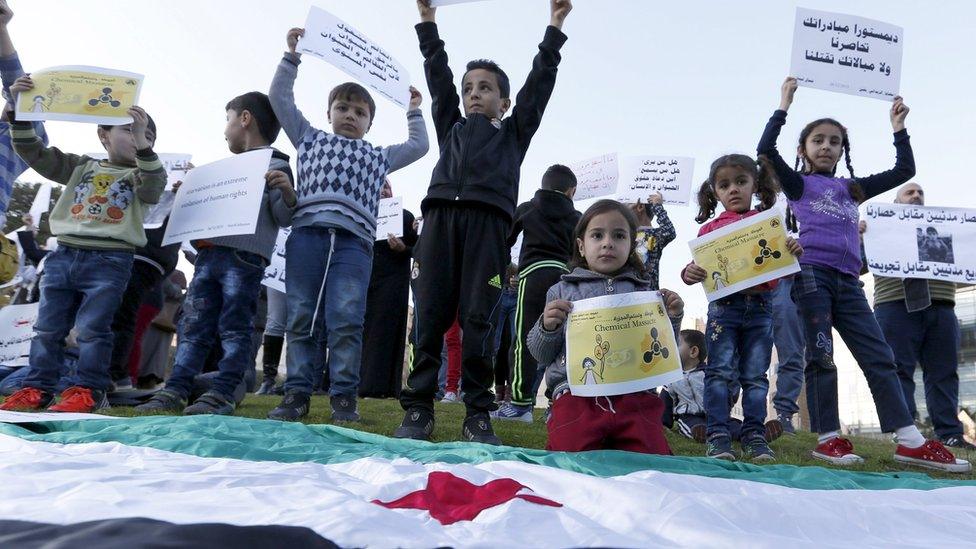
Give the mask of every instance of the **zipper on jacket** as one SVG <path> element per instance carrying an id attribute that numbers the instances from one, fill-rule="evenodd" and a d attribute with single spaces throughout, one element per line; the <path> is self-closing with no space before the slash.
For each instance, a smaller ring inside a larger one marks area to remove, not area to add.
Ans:
<path id="1" fill-rule="evenodd" d="M 613 280 L 612 278 L 608 278 L 607 281 L 607 292 L 608 294 L 612 294 L 614 293 Z"/>

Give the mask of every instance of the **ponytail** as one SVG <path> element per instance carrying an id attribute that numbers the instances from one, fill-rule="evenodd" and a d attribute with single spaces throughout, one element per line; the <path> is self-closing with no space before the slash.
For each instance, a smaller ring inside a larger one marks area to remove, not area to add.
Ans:
<path id="1" fill-rule="evenodd" d="M 704 223 L 713 216 L 718 204 L 717 198 L 712 187 L 712 178 L 710 175 L 709 179 L 702 183 L 697 194 L 697 198 L 699 206 L 699 212 L 695 219 L 698 224 Z"/>

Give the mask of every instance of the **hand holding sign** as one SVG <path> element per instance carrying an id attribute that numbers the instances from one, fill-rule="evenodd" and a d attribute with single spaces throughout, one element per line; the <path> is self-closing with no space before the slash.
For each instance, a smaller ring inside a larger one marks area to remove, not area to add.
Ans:
<path id="1" fill-rule="evenodd" d="M 904 102 L 902 96 L 896 96 L 890 111 L 890 119 L 894 133 L 905 129 L 905 120 L 910 109 Z"/>
<path id="2" fill-rule="evenodd" d="M 779 110 L 788 111 L 794 99 L 795 94 L 798 88 L 797 79 L 793 77 L 787 77 L 784 82 L 781 88 L 781 100 Z"/>
<path id="3" fill-rule="evenodd" d="M 290 53 L 295 54 L 300 56 L 301 54 L 296 51 L 297 45 L 300 38 L 304 36 L 306 30 L 302 28 L 293 28 L 288 31 L 286 38 L 286 42 Z"/>

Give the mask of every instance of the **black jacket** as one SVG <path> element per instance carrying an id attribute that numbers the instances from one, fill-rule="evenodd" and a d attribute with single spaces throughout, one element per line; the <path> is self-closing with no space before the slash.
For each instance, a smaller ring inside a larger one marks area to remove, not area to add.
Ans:
<path id="1" fill-rule="evenodd" d="M 543 113 L 554 87 L 560 56 L 559 50 L 567 38 L 560 30 L 552 26 L 548 27 L 525 83 L 517 95 L 511 116 L 501 121 L 500 128 L 496 128 L 488 117 L 477 113 L 466 119 L 460 111 L 461 103 L 444 47 L 435 23 L 428 22 L 416 25 L 431 99 L 432 113 L 440 150 L 440 157 L 434 169 L 427 195 L 421 205 L 424 215 L 431 206 L 457 202 L 464 202 L 485 205 L 511 219 L 517 202 L 520 168 L 532 137 L 539 127 Z"/>
<path id="2" fill-rule="evenodd" d="M 161 245 L 169 219 L 168 216 L 161 227 L 154 229 L 146 229 L 147 244 L 143 247 L 139 248 L 135 251 L 135 260 L 140 260 L 149 263 L 160 270 L 161 274 L 165 277 L 174 271 L 177 265 L 180 248 L 180 244 L 176 243 L 165 246 Z"/>
<path id="3" fill-rule="evenodd" d="M 522 272 L 529 266 L 540 261 L 553 260 L 567 264 L 572 254 L 575 228 L 581 216 L 580 212 L 576 211 L 572 200 L 562 192 L 539 189 L 532 200 L 521 204 L 516 211 L 513 227 L 509 239 L 509 246 L 514 245 L 520 232 L 524 233 L 519 260 L 519 272 Z"/>

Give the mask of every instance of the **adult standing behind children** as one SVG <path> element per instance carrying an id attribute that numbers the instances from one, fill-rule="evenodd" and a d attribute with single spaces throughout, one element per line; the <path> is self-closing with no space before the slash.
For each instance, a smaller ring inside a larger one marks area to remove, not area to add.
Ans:
<path id="1" fill-rule="evenodd" d="M 446 53 L 435 22 L 435 11 L 426 0 L 417 0 L 422 22 L 416 26 L 432 101 L 432 112 L 441 154 L 432 176 L 428 193 L 421 206 L 425 224 L 415 255 L 414 293 L 416 318 L 413 366 L 400 400 L 406 414 L 394 437 L 429 440 L 434 430 L 433 400 L 436 394 L 442 337 L 459 311 L 463 340 L 462 390 L 467 414 L 461 430 L 465 440 L 498 444 L 488 413 L 495 408 L 491 385 L 493 378 L 491 313 L 500 298 L 503 272 L 510 259 L 507 237 L 517 201 L 520 167 L 554 87 L 561 47 L 567 38 L 560 29 L 572 7 L 571 0 L 550 0 L 551 20 L 527 78 L 509 118 L 501 120 L 511 105 L 509 78 L 495 63 L 484 59 L 469 62 L 462 80 L 463 112 Z"/>
<path id="2" fill-rule="evenodd" d="M 376 106 L 367 89 L 351 81 L 337 86 L 328 94 L 327 111 L 332 133 L 314 128 L 296 106 L 293 91 L 301 56 L 295 50 L 305 29 L 293 28 L 287 34 L 288 51 L 280 62 L 271 85 L 271 102 L 286 134 L 298 152 L 298 204 L 286 246 L 287 296 L 287 375 L 284 400 L 267 417 L 282 420 L 296 420 L 308 413 L 310 398 L 316 384 L 317 334 L 325 333 L 329 351 L 328 372 L 331 411 L 333 421 L 359 421 L 357 398 L 360 379 L 362 338 L 380 192 L 387 175 L 425 156 L 429 144 L 420 106 L 423 97 L 413 86 L 407 115 L 409 141 L 387 147 L 375 146 L 364 139 L 375 117 Z"/>

